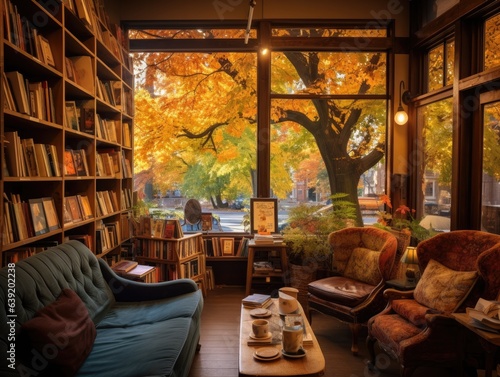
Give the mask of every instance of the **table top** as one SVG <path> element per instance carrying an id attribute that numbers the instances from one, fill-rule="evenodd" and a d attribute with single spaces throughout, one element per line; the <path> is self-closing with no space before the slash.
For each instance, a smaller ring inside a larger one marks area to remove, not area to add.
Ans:
<path id="1" fill-rule="evenodd" d="M 282 355 L 278 359 L 270 361 L 262 361 L 256 360 L 253 356 L 256 349 L 264 347 L 272 347 L 281 351 L 282 347 L 280 339 L 280 316 L 278 313 L 278 300 L 273 298 L 273 303 L 268 309 L 272 311 L 272 316 L 268 318 L 270 325 L 270 329 L 273 334 L 273 344 L 259 345 L 254 346 L 247 344 L 251 330 L 251 324 L 254 319 L 250 315 L 250 309 L 241 307 L 240 334 L 239 361 L 239 376 L 321 376 L 324 374 L 325 360 L 318 342 L 304 314 L 303 316 L 304 323 L 306 327 L 306 332 L 311 335 L 312 340 L 311 344 L 304 344 L 303 348 L 306 352 L 305 357 L 299 358 L 288 358 Z M 299 309 L 303 312 L 302 308 Z"/>
<path id="2" fill-rule="evenodd" d="M 452 313 L 452 316 L 460 323 L 478 335 L 485 340 L 492 344 L 496 346 L 500 346 L 500 334 L 483 330 L 479 328 L 473 324 L 473 319 L 465 313 Z"/>

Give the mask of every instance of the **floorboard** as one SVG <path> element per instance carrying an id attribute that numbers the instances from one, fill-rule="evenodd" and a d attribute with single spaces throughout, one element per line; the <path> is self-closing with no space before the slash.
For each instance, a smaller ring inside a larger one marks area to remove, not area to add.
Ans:
<path id="1" fill-rule="evenodd" d="M 201 348 L 195 357 L 189 377 L 238 377 L 238 362 L 239 328 L 241 300 L 244 296 L 244 287 L 219 287 L 214 290 L 209 291 L 204 303 L 201 331 Z M 325 377 L 398 377 L 400 372 L 399 367 L 396 362 L 383 353 L 379 353 L 380 368 L 379 372 L 370 372 L 366 367 L 368 354 L 364 341 L 366 337 L 366 327 L 361 330 L 359 344 L 360 348 L 358 356 L 354 356 L 350 351 L 350 342 L 351 336 L 348 326 L 330 317 L 314 312 L 312 323 L 312 327 L 324 354 L 325 360 Z M 415 372 L 414 377 L 451 377 L 450 371 L 439 369 L 425 369 L 421 368 Z M 479 377 L 484 375 L 480 370 Z"/>

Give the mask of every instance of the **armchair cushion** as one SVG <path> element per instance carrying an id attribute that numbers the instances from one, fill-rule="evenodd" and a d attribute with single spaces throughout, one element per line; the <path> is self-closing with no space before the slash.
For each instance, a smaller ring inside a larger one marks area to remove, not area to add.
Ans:
<path id="1" fill-rule="evenodd" d="M 434 311 L 412 299 L 398 299 L 393 301 L 392 302 L 392 309 L 403 318 L 404 318 L 416 326 L 424 326 L 426 323 L 425 315 Z"/>
<path id="2" fill-rule="evenodd" d="M 355 307 L 365 301 L 368 296 L 373 290 L 374 286 L 348 278 L 340 276 L 333 276 L 309 283 L 308 288 L 310 294 L 325 301 L 352 308 Z"/>
<path id="3" fill-rule="evenodd" d="M 415 289 L 414 294 L 415 300 L 422 305 L 444 312 L 450 313 L 456 310 L 473 287 L 477 279 L 477 271 L 457 271 L 450 269 L 431 258 L 422 276 Z"/>
<path id="4" fill-rule="evenodd" d="M 354 249 L 348 261 L 346 268 L 344 272 L 344 276 L 375 286 L 381 281 L 382 277 L 378 267 L 380 256 L 380 252 L 365 248 L 359 247 Z"/>

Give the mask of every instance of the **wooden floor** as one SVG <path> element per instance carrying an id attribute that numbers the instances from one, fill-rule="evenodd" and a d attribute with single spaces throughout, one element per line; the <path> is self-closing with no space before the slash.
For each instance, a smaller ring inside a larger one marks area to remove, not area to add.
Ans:
<path id="1" fill-rule="evenodd" d="M 220 287 L 209 292 L 206 298 L 202 317 L 201 342 L 201 349 L 195 357 L 189 377 L 238 377 L 238 369 L 239 326 L 241 301 L 245 293 L 243 287 Z M 353 356 L 350 350 L 350 334 L 348 326 L 330 317 L 315 313 L 312 322 L 312 327 L 324 354 L 326 364 L 325 377 L 399 377 L 399 366 L 384 353 L 379 353 L 380 373 L 368 371 L 365 365 L 368 358 L 368 354 L 364 342 L 366 335 L 366 331 L 364 327 L 360 335 L 360 350 L 358 356 Z M 451 375 L 447 370 L 424 370 L 420 368 L 413 377 L 446 377 Z"/>

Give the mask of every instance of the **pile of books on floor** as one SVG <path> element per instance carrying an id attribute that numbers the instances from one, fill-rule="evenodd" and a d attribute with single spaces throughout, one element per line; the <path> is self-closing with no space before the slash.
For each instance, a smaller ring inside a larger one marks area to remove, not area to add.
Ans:
<path id="1" fill-rule="evenodd" d="M 260 294 L 256 293 L 246 296 L 242 301 L 243 306 L 247 308 L 265 308 L 271 305 L 272 304 L 272 300 L 270 295 L 264 294 Z"/>
<path id="2" fill-rule="evenodd" d="M 474 308 L 467 308 L 466 312 L 469 317 L 473 319 L 472 324 L 477 327 L 487 331 L 493 332 L 500 333 L 500 301 L 491 301 L 480 298 L 479 299 Z"/>

